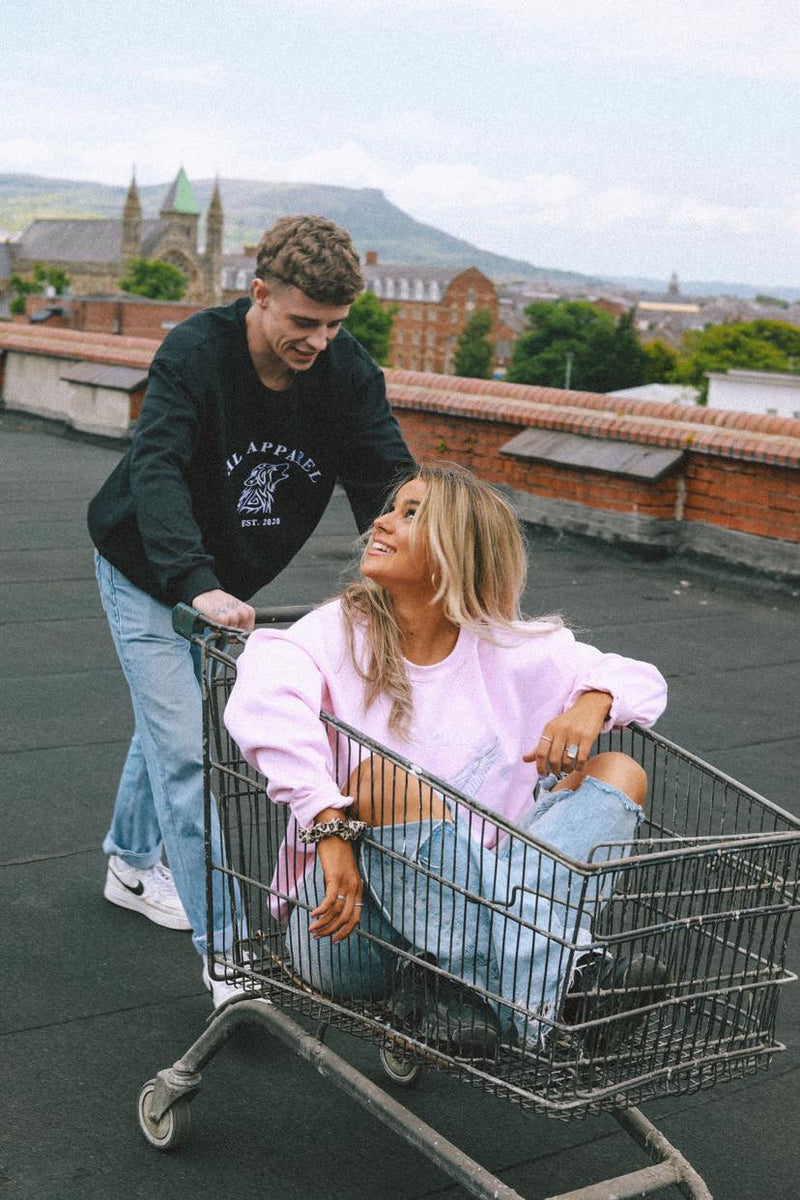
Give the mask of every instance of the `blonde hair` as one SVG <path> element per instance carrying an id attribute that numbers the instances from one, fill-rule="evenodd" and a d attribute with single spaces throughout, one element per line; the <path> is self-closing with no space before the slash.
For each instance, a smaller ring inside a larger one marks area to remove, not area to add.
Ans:
<path id="1" fill-rule="evenodd" d="M 527 577 L 527 555 L 520 523 L 512 507 L 500 492 L 458 464 L 440 463 L 424 465 L 399 482 L 386 508 L 391 509 L 399 487 L 418 478 L 426 488 L 414 518 L 411 530 L 412 544 L 425 547 L 435 591 L 433 602 L 442 602 L 444 616 L 459 628 L 469 628 L 489 639 L 495 630 L 516 628 L 521 619 L 520 601 Z M 353 663 L 365 682 L 367 706 L 385 691 L 393 699 L 389 728 L 406 734 L 411 721 L 412 697 L 401 646 L 401 637 L 390 594 L 372 580 L 364 577 L 348 586 L 342 596 L 342 605 Z M 358 662 L 353 633 L 357 624 L 365 628 L 365 662 Z M 550 628 L 560 625 L 560 618 L 547 618 Z"/>

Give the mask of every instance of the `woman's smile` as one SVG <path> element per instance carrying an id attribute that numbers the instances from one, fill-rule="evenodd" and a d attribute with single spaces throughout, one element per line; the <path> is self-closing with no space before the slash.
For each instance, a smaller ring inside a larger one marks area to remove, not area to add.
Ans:
<path id="1" fill-rule="evenodd" d="M 395 552 L 393 548 L 383 541 L 373 538 L 368 547 L 367 553 L 372 554 L 390 554 Z"/>
<path id="2" fill-rule="evenodd" d="M 425 485 L 420 479 L 413 479 L 399 488 L 393 500 L 391 509 L 378 517 L 373 524 L 372 534 L 361 564 L 362 573 L 389 589 L 411 585 L 418 587 L 431 578 L 425 550 L 412 536 L 412 528 L 415 515 L 425 493 Z"/>

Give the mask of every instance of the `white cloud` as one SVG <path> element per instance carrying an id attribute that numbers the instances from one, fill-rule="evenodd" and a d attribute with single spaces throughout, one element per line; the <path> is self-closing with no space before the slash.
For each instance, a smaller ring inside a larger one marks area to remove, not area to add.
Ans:
<path id="1" fill-rule="evenodd" d="M 587 198 L 584 210 L 584 221 L 587 228 L 597 230 L 613 225 L 628 222 L 654 213 L 661 206 L 662 201 L 634 186 L 621 185 L 602 190 Z"/>
<path id="2" fill-rule="evenodd" d="M 520 179 L 501 179 L 489 176 L 474 164 L 421 164 L 386 187 L 390 197 L 417 217 L 452 226 L 454 218 L 469 219 L 471 224 L 488 219 L 509 228 L 516 226 L 543 227 L 573 227 L 594 231 L 635 220 L 653 213 L 663 202 L 634 186 L 621 185 L 594 191 L 588 182 L 566 173 L 545 173 L 529 174 Z"/>
<path id="3" fill-rule="evenodd" d="M 441 211 L 456 211 L 472 204 L 482 209 L 498 209 L 514 203 L 518 197 L 520 189 L 519 183 L 492 178 L 472 163 L 422 163 L 395 179 L 390 186 L 391 193 L 402 203 L 429 206 Z"/>
<path id="4" fill-rule="evenodd" d="M 679 202 L 669 215 L 670 222 L 674 225 L 718 230 L 722 232 L 746 235 L 760 231 L 776 219 L 776 211 L 759 206 L 745 207 L 705 201 L 692 197 L 686 197 Z"/>
<path id="5" fill-rule="evenodd" d="M 502 43 L 515 58 L 536 65 L 579 62 L 597 64 L 644 62 L 662 63 L 708 76 L 722 74 L 750 78 L 798 78 L 800 74 L 800 7 L 791 0 L 646 0 L 494 0 L 403 0 L 403 17 L 420 21 L 428 12 L 433 18 L 445 12 L 479 20 L 488 18 L 494 22 L 490 36 Z M 386 8 L 386 0 L 351 0 L 348 8 L 373 16 Z M 340 8 L 340 0 L 292 0 L 304 7 Z"/>
<path id="6" fill-rule="evenodd" d="M 539 174 L 527 174 L 522 182 L 521 209 L 527 224 L 539 226 L 561 226 L 570 223 L 576 205 L 586 194 L 586 184 L 571 175 L 565 173 Z"/>
<path id="7" fill-rule="evenodd" d="M 785 214 L 785 225 L 790 229 L 800 233 L 800 193 L 798 193 L 789 198 Z"/>
<path id="8" fill-rule="evenodd" d="M 289 159 L 265 161 L 265 165 L 270 173 L 269 177 L 295 182 L 324 183 L 350 187 L 384 187 L 392 182 L 392 174 L 356 143 L 349 141 L 337 147 L 328 147 Z"/>
<path id="9" fill-rule="evenodd" d="M 108 183 L 128 184 L 133 163 L 137 164 L 137 178 L 140 184 L 159 183 L 172 179 L 181 164 L 193 178 L 212 175 L 227 162 L 234 160 L 236 153 L 235 143 L 226 128 L 209 125 L 204 130 L 184 123 L 164 124 L 149 129 L 145 146 L 138 132 L 115 138 L 104 125 L 84 131 L 84 141 L 77 135 L 65 143 L 18 138 L 0 142 L 0 171 L 30 172 L 61 178 L 96 180 Z"/>
<path id="10" fill-rule="evenodd" d="M 53 151 L 50 145 L 35 139 L 22 137 L 9 139 L 0 142 L 0 171 L 12 173 L 23 173 L 46 174 L 52 170 Z"/>
<path id="11" fill-rule="evenodd" d="M 174 86 L 185 86 L 207 88 L 218 88 L 230 82 L 229 74 L 223 63 L 218 61 L 197 62 L 193 60 L 181 64 L 166 59 L 161 61 L 134 61 L 126 67 L 126 80 L 137 79 L 145 82 L 164 83 Z"/>

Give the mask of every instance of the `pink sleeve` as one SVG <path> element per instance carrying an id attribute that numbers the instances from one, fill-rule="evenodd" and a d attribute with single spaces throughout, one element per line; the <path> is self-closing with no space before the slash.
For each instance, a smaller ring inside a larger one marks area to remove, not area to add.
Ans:
<path id="1" fill-rule="evenodd" d="M 582 693 L 589 691 L 606 691 L 612 696 L 612 705 L 603 728 L 606 731 L 635 722 L 645 727 L 651 726 L 665 710 L 667 699 L 667 684 L 660 672 L 652 664 L 614 654 L 606 654 L 592 646 L 575 641 L 572 634 L 565 630 L 559 636 L 569 638 L 571 645 L 564 648 L 568 652 L 572 673 L 571 685 L 563 706 L 563 712 L 571 707 Z"/>
<path id="2" fill-rule="evenodd" d="M 342 795 L 333 776 L 332 755 L 326 732 L 319 718 L 324 682 L 322 674 L 308 652 L 281 633 L 263 630 L 252 633 L 237 663 L 237 678 L 225 710 L 224 721 L 229 732 L 240 747 L 247 762 L 268 778 L 268 796 L 275 802 L 288 804 L 299 826 L 310 826 L 318 813 L 328 807 L 346 808 L 351 800 Z"/>

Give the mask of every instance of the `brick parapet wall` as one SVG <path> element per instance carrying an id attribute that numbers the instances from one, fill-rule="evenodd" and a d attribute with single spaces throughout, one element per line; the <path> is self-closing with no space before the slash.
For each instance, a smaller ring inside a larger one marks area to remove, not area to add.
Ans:
<path id="1" fill-rule="evenodd" d="M 395 411 L 412 453 L 420 460 L 439 458 L 460 462 L 491 482 L 508 486 L 514 490 L 555 499 L 565 499 L 616 512 L 635 512 L 668 519 L 674 519 L 678 500 L 677 478 L 672 476 L 655 484 L 623 478 L 597 471 L 582 471 L 503 456 L 500 449 L 519 431 L 519 425 L 503 422 L 488 422 L 483 418 L 468 418 L 406 411 L 400 407 Z"/>
<path id="2" fill-rule="evenodd" d="M 63 308 L 63 316 L 56 318 L 49 318 L 46 323 L 47 330 L 62 327 L 81 332 L 96 332 L 108 335 L 140 337 L 160 342 L 173 326 L 200 310 L 200 305 L 184 301 L 167 302 L 138 297 L 120 296 L 96 297 L 81 297 L 66 300 L 62 298 L 50 299 L 41 295 L 29 296 L 26 301 L 26 320 L 43 309 L 54 307 Z"/>
<path id="3" fill-rule="evenodd" d="M 539 500 L 547 509 L 547 520 L 553 517 L 552 505 L 628 515 L 644 527 L 641 540 L 654 539 L 653 521 L 673 526 L 672 545 L 690 542 L 685 532 L 693 526 L 706 526 L 754 537 L 800 546 L 800 420 L 661 404 L 602 395 L 387 370 L 388 394 L 412 452 L 419 458 L 449 458 L 463 463 L 493 482 Z M 502 448 L 525 427 L 683 450 L 683 461 L 674 471 L 654 482 L 593 470 L 530 460 L 502 453 Z M 621 536 L 632 536 L 629 524 Z"/>
<path id="4" fill-rule="evenodd" d="M 800 466 L 800 419 L 696 408 L 589 393 L 399 371 L 386 371 L 389 395 L 394 408 L 475 419 L 493 423 L 500 421 L 519 428 L 528 426 L 679 449 L 691 449 L 732 458 Z"/>

